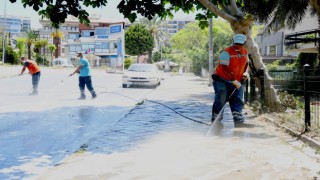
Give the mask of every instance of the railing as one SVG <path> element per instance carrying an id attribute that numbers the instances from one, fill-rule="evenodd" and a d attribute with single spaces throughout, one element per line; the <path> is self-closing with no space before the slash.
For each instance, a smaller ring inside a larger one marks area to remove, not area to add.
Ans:
<path id="1" fill-rule="evenodd" d="M 285 70 L 269 71 L 269 75 L 273 78 L 272 81 L 273 86 L 279 91 L 286 91 L 290 94 L 297 96 L 303 96 L 304 111 L 305 125 L 307 131 L 309 127 L 320 127 L 320 69 L 315 68 L 311 69 L 307 64 L 304 69 L 298 70 Z M 263 104 L 266 98 L 265 91 L 264 82 L 264 70 L 259 70 L 255 77 L 252 77 L 248 85 L 246 87 L 245 100 L 250 103 L 258 97 Z M 258 86 L 263 87 L 264 88 L 260 88 L 260 91 L 256 92 Z M 256 81 L 252 80 L 252 79 L 256 79 Z M 254 83 L 258 81 L 258 84 Z"/>

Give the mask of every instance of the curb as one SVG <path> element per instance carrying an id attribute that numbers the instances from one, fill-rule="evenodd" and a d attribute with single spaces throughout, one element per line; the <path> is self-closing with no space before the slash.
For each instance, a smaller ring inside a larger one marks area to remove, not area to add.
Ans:
<path id="1" fill-rule="evenodd" d="M 310 137 L 300 133 L 287 127 L 283 125 L 281 125 L 277 123 L 272 119 L 268 117 L 264 116 L 263 116 L 267 121 L 272 123 L 278 127 L 284 129 L 286 133 L 288 133 L 293 136 L 296 137 L 303 142 L 307 144 L 311 147 L 318 149 L 320 149 L 320 142 L 314 139 L 313 139 Z"/>

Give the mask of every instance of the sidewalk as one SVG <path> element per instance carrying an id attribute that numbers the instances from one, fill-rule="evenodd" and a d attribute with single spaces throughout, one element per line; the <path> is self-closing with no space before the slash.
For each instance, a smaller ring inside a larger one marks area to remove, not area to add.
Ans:
<path id="1" fill-rule="evenodd" d="M 312 179 L 319 176 L 320 169 L 319 158 L 312 149 L 310 149 L 297 140 L 279 130 L 247 110 L 247 122 L 249 126 L 242 128 L 234 128 L 229 108 L 224 111 L 224 118 L 221 124 L 217 124 L 210 136 L 206 136 L 209 126 L 211 115 L 211 107 L 213 96 L 213 88 L 208 86 L 208 82 L 197 77 L 189 76 L 174 76 L 166 79 L 142 104 L 138 106 L 117 123 L 113 128 L 100 133 L 101 136 L 91 140 L 76 153 L 66 159 L 58 165 L 53 167 L 38 177 L 31 179 L 146 179 L 252 179 Z M 118 132 L 116 136 L 110 137 L 108 131 Z"/>

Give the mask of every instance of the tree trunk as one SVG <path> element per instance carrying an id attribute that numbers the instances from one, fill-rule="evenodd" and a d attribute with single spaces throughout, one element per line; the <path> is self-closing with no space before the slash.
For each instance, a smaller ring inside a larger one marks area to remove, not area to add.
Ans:
<path id="1" fill-rule="evenodd" d="M 27 45 L 28 49 L 28 59 L 31 59 L 31 45 L 29 44 Z"/>
<path id="2" fill-rule="evenodd" d="M 56 47 L 55 54 L 55 58 L 58 58 L 59 54 L 59 48 L 60 42 L 60 38 L 56 37 L 54 37 L 53 41 L 54 39 L 54 43 Z"/>
<path id="3" fill-rule="evenodd" d="M 148 51 L 148 63 L 151 64 L 152 62 L 152 49 Z"/>
<path id="4" fill-rule="evenodd" d="M 241 33 L 242 34 L 246 35 L 247 39 L 245 46 L 253 61 L 255 69 L 258 70 L 263 69 L 264 71 L 264 87 L 259 87 L 261 92 L 261 88 L 264 88 L 265 94 L 265 104 L 269 109 L 269 110 L 275 112 L 273 111 L 280 112 L 285 110 L 285 109 L 281 104 L 279 99 L 277 95 L 277 91 L 276 90 L 272 84 L 271 79 L 273 79 L 269 76 L 268 71 L 266 67 L 263 63 L 262 59 L 260 55 L 258 46 L 254 41 L 252 37 L 252 25 L 253 21 L 250 19 L 240 21 L 236 21 L 230 24 L 235 34 Z"/>
<path id="5" fill-rule="evenodd" d="M 318 66 L 316 67 L 320 68 L 320 41 L 319 39 L 317 43 L 318 57 Z M 320 11 L 317 12 L 318 26 L 319 31 L 320 29 Z M 320 32 L 318 32 L 318 38 L 320 38 Z"/>

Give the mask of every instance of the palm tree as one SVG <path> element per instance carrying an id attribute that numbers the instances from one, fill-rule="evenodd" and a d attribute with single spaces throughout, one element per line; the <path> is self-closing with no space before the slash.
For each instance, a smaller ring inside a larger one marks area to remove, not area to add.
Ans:
<path id="1" fill-rule="evenodd" d="M 41 46 L 43 49 L 43 55 L 45 56 L 46 55 L 45 50 L 46 50 L 46 46 L 48 46 L 48 40 L 46 39 L 44 39 L 39 42 L 41 42 Z"/>
<path id="2" fill-rule="evenodd" d="M 51 44 L 49 45 L 48 46 L 48 47 L 50 51 L 51 62 L 48 64 L 53 65 L 52 62 L 53 64 L 53 52 L 57 49 L 56 46 L 56 45 Z"/>
<path id="3" fill-rule="evenodd" d="M 32 30 L 29 30 L 25 32 L 23 36 L 26 38 L 27 47 L 28 55 L 28 59 L 31 59 L 31 46 L 33 45 L 37 38 L 37 34 Z"/>
<path id="4" fill-rule="evenodd" d="M 168 39 L 169 39 L 170 35 L 171 34 L 167 33 L 166 28 L 168 25 L 165 20 L 160 19 L 158 16 L 156 16 L 151 20 L 144 18 L 140 19 L 140 23 L 145 25 L 145 26 L 147 29 L 152 35 L 154 39 L 155 46 L 154 50 L 159 51 L 160 43 Z M 149 50 L 149 55 L 148 62 L 151 63 L 152 59 L 152 49 Z"/>
<path id="5" fill-rule="evenodd" d="M 63 32 L 59 31 L 58 30 L 57 28 L 56 31 L 51 34 L 51 37 L 53 37 L 53 43 L 56 47 L 55 54 L 55 58 L 58 58 L 59 54 L 59 47 L 61 43 L 61 40 L 64 36 Z"/>

